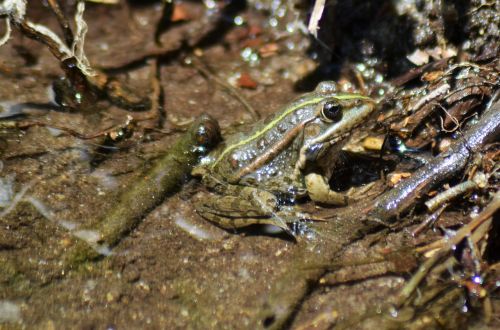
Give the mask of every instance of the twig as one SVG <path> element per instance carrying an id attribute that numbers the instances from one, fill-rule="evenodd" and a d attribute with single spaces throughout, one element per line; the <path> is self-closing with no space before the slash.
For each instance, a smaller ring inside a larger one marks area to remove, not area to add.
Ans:
<path id="1" fill-rule="evenodd" d="M 500 102 L 496 102 L 489 110 L 484 112 L 478 122 L 470 126 L 460 139 L 456 140 L 450 147 L 448 151 L 439 155 L 433 159 L 426 165 L 418 170 L 408 179 L 404 181 L 394 188 L 380 196 L 373 205 L 369 207 L 364 211 L 368 213 L 367 219 L 385 223 L 402 213 L 408 210 L 411 206 L 415 204 L 415 200 L 429 191 L 438 184 L 463 170 L 467 164 L 471 155 L 481 149 L 483 145 L 497 137 L 500 133 Z"/>
<path id="2" fill-rule="evenodd" d="M 416 229 L 411 232 L 412 236 L 415 237 L 419 235 L 425 228 L 433 224 L 437 221 L 448 205 L 448 204 L 445 203 L 440 206 L 437 210 L 425 219 Z"/>
<path id="3" fill-rule="evenodd" d="M 52 8 L 56 13 L 58 20 L 62 25 L 66 40 L 73 39 L 72 43 L 68 45 L 59 38 L 58 35 L 44 25 L 34 23 L 25 19 L 23 14 L 21 18 L 12 17 L 14 24 L 28 37 L 41 42 L 46 45 L 56 58 L 61 62 L 67 59 L 74 58 L 76 59 L 78 69 L 88 78 L 97 74 L 91 67 L 87 58 L 84 52 L 84 43 L 87 30 L 87 26 L 83 18 L 83 14 L 85 10 L 85 1 L 79 1 L 76 8 L 75 19 L 76 33 L 68 32 L 69 28 L 69 23 L 64 23 L 65 19 L 64 16 L 60 17 L 57 13 L 57 9 Z M 68 24 L 66 29 L 64 24 Z M 71 37 L 66 34 L 71 33 Z M 60 16 L 62 14 L 59 9 Z"/>
<path id="4" fill-rule="evenodd" d="M 109 135 L 115 133 L 119 130 L 124 129 L 128 126 L 132 124 L 132 116 L 127 116 L 126 120 L 122 124 L 118 124 L 94 133 L 89 134 L 85 134 L 77 131 L 71 128 L 66 127 L 55 124 L 48 123 L 40 121 L 35 121 L 31 120 L 16 122 L 18 121 L 3 121 L 0 126 L 4 128 L 9 128 L 24 129 L 35 126 L 46 127 L 53 128 L 67 133 L 80 139 L 85 140 L 89 140 L 106 135 Z"/>
<path id="5" fill-rule="evenodd" d="M 319 29 L 319 22 L 322 16 L 324 10 L 325 4 L 325 0 L 316 0 L 314 4 L 313 10 L 308 24 L 308 30 L 317 40 L 317 33 Z"/>
<path id="6" fill-rule="evenodd" d="M 62 13 L 61 9 L 57 0 L 48 0 L 48 2 L 57 19 L 60 26 L 63 32 L 64 37 L 67 45 L 69 46 L 73 44 L 74 40 L 74 36 L 72 31 L 68 20 L 64 14 Z"/>
<path id="7" fill-rule="evenodd" d="M 57 35 L 50 30 L 41 25 L 39 25 L 26 21 L 17 23 L 17 26 L 25 36 L 38 41 L 46 45 L 51 52 L 57 59 L 61 61 L 66 58 L 67 58 L 70 53 L 69 49 L 60 39 Z"/>
<path id="8" fill-rule="evenodd" d="M 425 277 L 432 269 L 434 265 L 465 238 L 469 236 L 474 231 L 478 228 L 480 228 L 482 232 L 484 227 L 489 227 L 493 215 L 500 207 L 500 193 L 497 192 L 493 199 L 483 211 L 468 224 L 464 226 L 452 237 L 447 237 L 435 242 L 439 249 L 427 260 L 422 264 L 417 272 L 405 286 L 400 293 L 396 304 L 398 307 L 404 304 Z"/>
<path id="9" fill-rule="evenodd" d="M 11 34 L 11 27 L 9 19 L 5 19 L 6 28 L 5 29 L 5 33 L 3 37 L 1 38 L 0 39 L 0 46 L 4 45 L 9 39 Z"/>
<path id="10" fill-rule="evenodd" d="M 437 195 L 433 198 L 425 202 L 425 204 L 429 211 L 435 211 L 438 207 L 444 203 L 448 202 L 457 197 L 464 194 L 477 188 L 478 186 L 473 180 L 468 180 L 456 185 L 449 189 L 444 191 Z"/>

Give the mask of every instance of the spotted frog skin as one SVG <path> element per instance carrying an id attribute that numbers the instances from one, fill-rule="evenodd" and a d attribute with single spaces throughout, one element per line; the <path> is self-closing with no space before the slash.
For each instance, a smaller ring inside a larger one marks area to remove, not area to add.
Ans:
<path id="1" fill-rule="evenodd" d="M 334 82 L 325 81 L 319 84 L 315 90 L 300 97 L 266 119 L 255 123 L 246 132 L 238 132 L 226 137 L 225 142 L 209 154 L 191 173 L 195 176 L 200 176 L 204 185 L 216 194 L 203 194 L 195 205 L 197 212 L 206 219 L 226 229 L 239 228 L 254 224 L 271 224 L 288 230 L 287 223 L 296 222 L 300 215 L 282 204 L 292 204 L 298 199 L 308 195 L 315 202 L 337 205 L 346 205 L 347 199 L 345 195 L 331 190 L 328 183 L 335 171 L 335 159 L 342 141 L 351 130 L 362 122 L 373 112 L 375 105 L 373 100 L 363 95 L 336 93 Z"/>

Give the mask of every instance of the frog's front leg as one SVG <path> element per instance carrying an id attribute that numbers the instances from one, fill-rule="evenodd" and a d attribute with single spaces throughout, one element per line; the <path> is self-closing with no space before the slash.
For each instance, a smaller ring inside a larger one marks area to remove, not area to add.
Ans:
<path id="1" fill-rule="evenodd" d="M 315 173 L 310 173 L 305 176 L 305 183 L 308 194 L 311 199 L 316 202 L 334 205 L 342 206 L 347 205 L 348 198 L 346 194 L 341 193 L 333 191 L 330 187 L 325 177 L 319 174 Z"/>
<path id="2" fill-rule="evenodd" d="M 276 196 L 269 192 L 255 188 L 247 187 L 234 186 L 228 185 L 226 190 L 227 195 L 204 195 L 195 205 L 197 212 L 204 218 L 226 229 L 235 229 L 245 227 L 254 224 L 269 224 L 277 226 L 287 231 L 289 230 L 286 224 L 295 220 L 281 214 L 278 210 L 278 204 Z"/>

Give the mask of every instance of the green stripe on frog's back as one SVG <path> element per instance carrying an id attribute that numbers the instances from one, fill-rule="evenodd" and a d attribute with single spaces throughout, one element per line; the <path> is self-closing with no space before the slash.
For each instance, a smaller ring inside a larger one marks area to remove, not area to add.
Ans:
<path id="1" fill-rule="evenodd" d="M 267 124 L 260 130 L 256 132 L 248 137 L 238 142 L 227 147 L 223 151 L 217 159 L 211 166 L 212 169 L 229 153 L 237 148 L 257 139 L 277 125 L 280 122 L 288 115 L 303 107 L 316 104 L 326 99 L 350 100 L 355 99 L 372 100 L 371 98 L 358 94 L 343 94 L 325 95 L 317 94 L 313 92 L 313 93 L 302 102 L 294 103 L 282 112 L 275 118 Z"/>

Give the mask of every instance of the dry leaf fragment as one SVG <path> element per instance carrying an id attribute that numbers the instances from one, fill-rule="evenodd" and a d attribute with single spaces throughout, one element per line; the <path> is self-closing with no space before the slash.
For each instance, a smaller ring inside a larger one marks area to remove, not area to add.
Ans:
<path id="1" fill-rule="evenodd" d="M 411 173 L 409 172 L 401 172 L 399 173 L 391 173 L 388 177 L 389 186 L 392 187 L 393 187 L 399 183 L 401 181 L 411 176 Z"/>
<path id="2" fill-rule="evenodd" d="M 237 81 L 238 86 L 242 88 L 253 89 L 257 88 L 258 84 L 257 83 L 248 73 L 244 72 L 240 74 L 240 76 Z"/>

